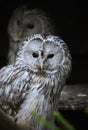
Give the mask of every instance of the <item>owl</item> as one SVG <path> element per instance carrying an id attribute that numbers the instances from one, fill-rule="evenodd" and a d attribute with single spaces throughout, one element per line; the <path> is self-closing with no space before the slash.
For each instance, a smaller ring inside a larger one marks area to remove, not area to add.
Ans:
<path id="1" fill-rule="evenodd" d="M 28 36 L 33 35 L 31 34 L 36 34 L 40 33 L 45 34 L 43 33 L 48 34 L 54 34 L 55 32 L 55 27 L 51 19 L 44 10 L 38 9 L 29 9 L 28 6 L 24 5 L 25 6 L 22 6 L 18 8 L 16 8 L 12 15 L 11 19 L 9 21 L 8 26 L 9 42 L 8 60 L 8 64 L 10 64 L 14 63 L 14 62 L 16 58 L 17 52 L 19 48 L 21 45 L 22 40 L 23 40 Z"/>
<path id="2" fill-rule="evenodd" d="M 54 122 L 53 112 L 58 109 L 59 99 L 61 91 L 66 82 L 66 80 L 68 77 L 71 71 L 71 56 L 67 46 L 66 43 L 57 36 L 52 35 L 34 34 L 24 40 L 20 49 L 18 53 L 17 54 L 16 60 L 14 64 L 3 67 L 0 71 L 0 107 L 8 114 L 16 118 L 18 122 L 19 121 L 22 121 L 32 125 L 34 128 L 34 130 L 43 130 L 47 129 L 47 128 L 37 121 L 33 115 L 33 113 L 37 113 L 42 118 L 51 122 Z"/>

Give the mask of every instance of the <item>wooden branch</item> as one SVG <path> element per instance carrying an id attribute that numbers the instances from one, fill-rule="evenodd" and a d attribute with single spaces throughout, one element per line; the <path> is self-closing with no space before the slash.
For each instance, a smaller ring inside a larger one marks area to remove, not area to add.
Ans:
<path id="1" fill-rule="evenodd" d="M 69 85 L 65 86 L 61 94 L 61 95 L 59 103 L 59 109 L 62 110 L 76 110 L 85 109 L 83 108 L 88 107 L 88 84 L 82 84 L 84 85 L 78 84 L 74 85 Z"/>
<path id="2" fill-rule="evenodd" d="M 12 117 L 7 115 L 0 109 L 0 130 L 33 130 L 33 129 L 29 127 L 26 123 L 21 122 L 17 123 L 15 121 Z"/>

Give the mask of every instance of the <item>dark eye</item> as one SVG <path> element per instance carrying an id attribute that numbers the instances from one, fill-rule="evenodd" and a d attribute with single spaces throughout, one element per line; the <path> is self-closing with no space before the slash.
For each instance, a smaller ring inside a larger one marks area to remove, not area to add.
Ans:
<path id="1" fill-rule="evenodd" d="M 37 58 L 39 56 L 38 53 L 34 52 L 33 54 L 32 52 L 32 56 L 35 58 Z"/>
<path id="2" fill-rule="evenodd" d="M 18 21 L 17 19 L 17 25 L 21 24 L 20 23 L 19 19 Z"/>
<path id="3" fill-rule="evenodd" d="M 46 57 L 49 58 L 53 58 L 54 56 L 54 54 L 50 54 Z"/>
<path id="4" fill-rule="evenodd" d="M 28 23 L 27 28 L 32 29 L 34 28 L 34 25 L 33 24 L 29 24 Z"/>

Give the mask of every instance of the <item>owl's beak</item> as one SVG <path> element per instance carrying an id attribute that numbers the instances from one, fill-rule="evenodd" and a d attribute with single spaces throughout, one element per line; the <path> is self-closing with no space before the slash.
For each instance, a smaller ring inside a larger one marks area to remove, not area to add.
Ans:
<path id="1" fill-rule="evenodd" d="M 23 32 L 22 31 L 18 32 L 19 39 L 20 38 L 24 37 L 23 36 Z"/>
<path id="2" fill-rule="evenodd" d="M 44 65 L 46 58 L 46 56 L 44 56 L 44 53 L 41 49 L 40 51 L 40 71 L 43 71 L 44 69 Z"/>
<path id="3" fill-rule="evenodd" d="M 45 57 L 41 59 L 40 66 L 41 71 L 45 70 L 44 69 L 44 65 L 46 58 L 47 57 Z"/>
<path id="4" fill-rule="evenodd" d="M 42 71 L 44 67 L 43 60 L 40 65 L 41 71 Z"/>

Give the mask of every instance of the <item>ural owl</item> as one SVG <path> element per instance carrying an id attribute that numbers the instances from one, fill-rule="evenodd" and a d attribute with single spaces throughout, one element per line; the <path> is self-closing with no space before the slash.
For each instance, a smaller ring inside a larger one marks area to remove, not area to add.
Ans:
<path id="1" fill-rule="evenodd" d="M 17 119 L 25 122 L 29 124 L 33 125 L 34 129 L 37 130 L 45 130 L 46 128 L 35 120 L 33 116 L 34 111 L 36 113 L 45 119 L 52 121 L 54 120 L 53 114 L 52 114 L 54 110 L 58 110 L 58 105 L 60 94 L 62 89 L 65 84 L 66 80 L 68 77 L 71 70 L 71 57 L 67 46 L 64 41 L 59 38 L 59 37 L 52 35 L 47 35 L 47 36 L 39 34 L 35 34 L 35 35 L 28 37 L 23 43 L 17 55 L 16 61 L 13 65 L 9 65 L 5 67 L 3 67 L 0 71 L 0 105 L 3 110 L 10 115 L 17 118 Z"/>
<path id="2" fill-rule="evenodd" d="M 10 41 L 9 46 L 10 46 L 8 54 L 8 64 L 12 64 L 15 60 L 17 53 L 18 49 L 21 45 L 22 40 L 28 36 L 34 34 L 39 34 L 37 33 L 45 34 L 43 33 L 48 34 L 54 34 L 55 29 L 54 24 L 53 24 L 51 19 L 50 18 L 46 13 L 47 12 L 37 9 L 28 9 L 28 7 L 27 6 L 23 6 L 18 8 L 17 7 L 13 13 L 8 25 L 9 43 Z"/>

